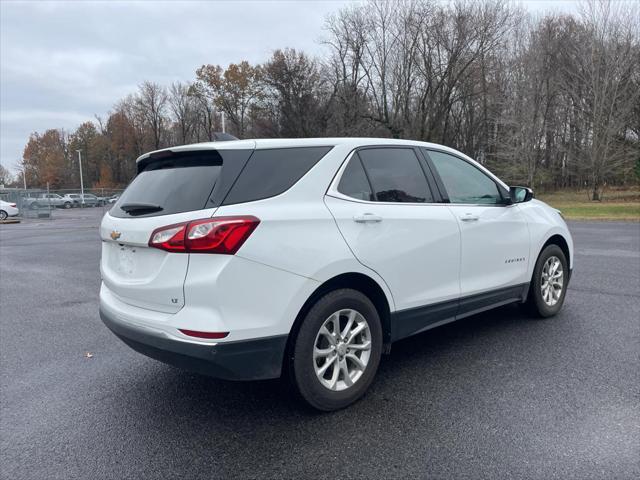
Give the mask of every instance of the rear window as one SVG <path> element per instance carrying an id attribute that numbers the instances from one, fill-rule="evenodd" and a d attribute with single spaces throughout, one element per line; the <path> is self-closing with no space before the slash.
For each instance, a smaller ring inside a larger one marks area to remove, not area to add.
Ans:
<path id="1" fill-rule="evenodd" d="M 256 150 L 251 157 L 224 201 L 224 205 L 234 204 L 264 199 L 280 194 L 292 187 L 302 176 L 333 148 L 328 146 L 326 147 L 311 147 L 291 148 Z"/>
<path id="2" fill-rule="evenodd" d="M 203 209 L 207 207 L 213 190 L 220 176 L 223 165 L 222 157 L 218 151 L 208 151 L 204 152 L 191 152 L 180 155 L 174 155 L 167 158 L 148 162 L 125 190 L 110 212 L 112 216 L 123 217 L 165 215 Z"/>
<path id="3" fill-rule="evenodd" d="M 362 200 L 371 201 L 375 200 L 368 180 L 359 157 L 356 153 L 349 162 L 342 175 L 338 188 L 339 192 L 350 197 Z"/>
<path id="4" fill-rule="evenodd" d="M 358 152 L 373 188 L 373 193 L 377 201 L 384 202 L 392 202 L 429 203 L 434 201 L 430 191 L 425 174 L 413 149 L 407 148 L 367 148 Z"/>

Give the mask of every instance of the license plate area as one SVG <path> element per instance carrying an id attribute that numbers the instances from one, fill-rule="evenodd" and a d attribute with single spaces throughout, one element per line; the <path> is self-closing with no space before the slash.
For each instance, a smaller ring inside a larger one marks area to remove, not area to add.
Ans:
<path id="1" fill-rule="evenodd" d="M 118 245 L 117 248 L 116 259 L 117 259 L 115 267 L 117 272 L 124 277 L 134 277 L 136 273 L 137 261 L 137 251 L 139 247 L 134 247 L 126 245 Z"/>

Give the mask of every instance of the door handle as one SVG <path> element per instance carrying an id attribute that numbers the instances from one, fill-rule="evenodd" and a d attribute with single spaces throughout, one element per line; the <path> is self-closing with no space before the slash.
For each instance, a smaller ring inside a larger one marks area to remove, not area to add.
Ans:
<path id="1" fill-rule="evenodd" d="M 361 215 L 357 215 L 353 217 L 353 220 L 358 223 L 374 223 L 381 222 L 383 218 L 379 216 L 371 213 L 366 213 Z"/>
<path id="2" fill-rule="evenodd" d="M 480 220 L 479 219 L 479 217 L 480 216 L 469 213 L 468 213 L 461 217 L 460 216 L 461 221 L 466 222 L 472 222 Z"/>

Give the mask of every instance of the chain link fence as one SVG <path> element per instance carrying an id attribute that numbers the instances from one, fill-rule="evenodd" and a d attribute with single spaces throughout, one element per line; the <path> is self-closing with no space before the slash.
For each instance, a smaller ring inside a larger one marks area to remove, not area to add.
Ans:
<path id="1" fill-rule="evenodd" d="M 70 214 L 62 212 L 74 210 L 72 209 L 99 208 L 107 212 L 119 197 L 123 189 L 84 189 L 84 193 L 77 189 L 64 189 L 60 190 L 4 188 L 0 190 L 0 199 L 16 206 L 19 212 L 16 217 L 26 219 L 30 218 L 47 219 L 54 219 L 58 217 L 66 217 Z"/>

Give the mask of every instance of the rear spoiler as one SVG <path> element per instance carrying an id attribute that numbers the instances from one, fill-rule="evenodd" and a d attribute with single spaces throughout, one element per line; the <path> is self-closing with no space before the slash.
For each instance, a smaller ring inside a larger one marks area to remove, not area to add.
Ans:
<path id="1" fill-rule="evenodd" d="M 174 151 L 170 149 L 165 149 L 153 152 L 144 157 L 144 155 L 136 161 L 136 174 L 140 173 L 150 163 L 157 160 L 170 158 L 175 155 L 183 157 L 188 156 L 190 152 L 195 155 L 200 154 L 196 151 L 192 152 L 188 151 Z M 235 136 L 222 132 L 213 132 L 213 142 L 222 142 L 239 140 Z"/>

